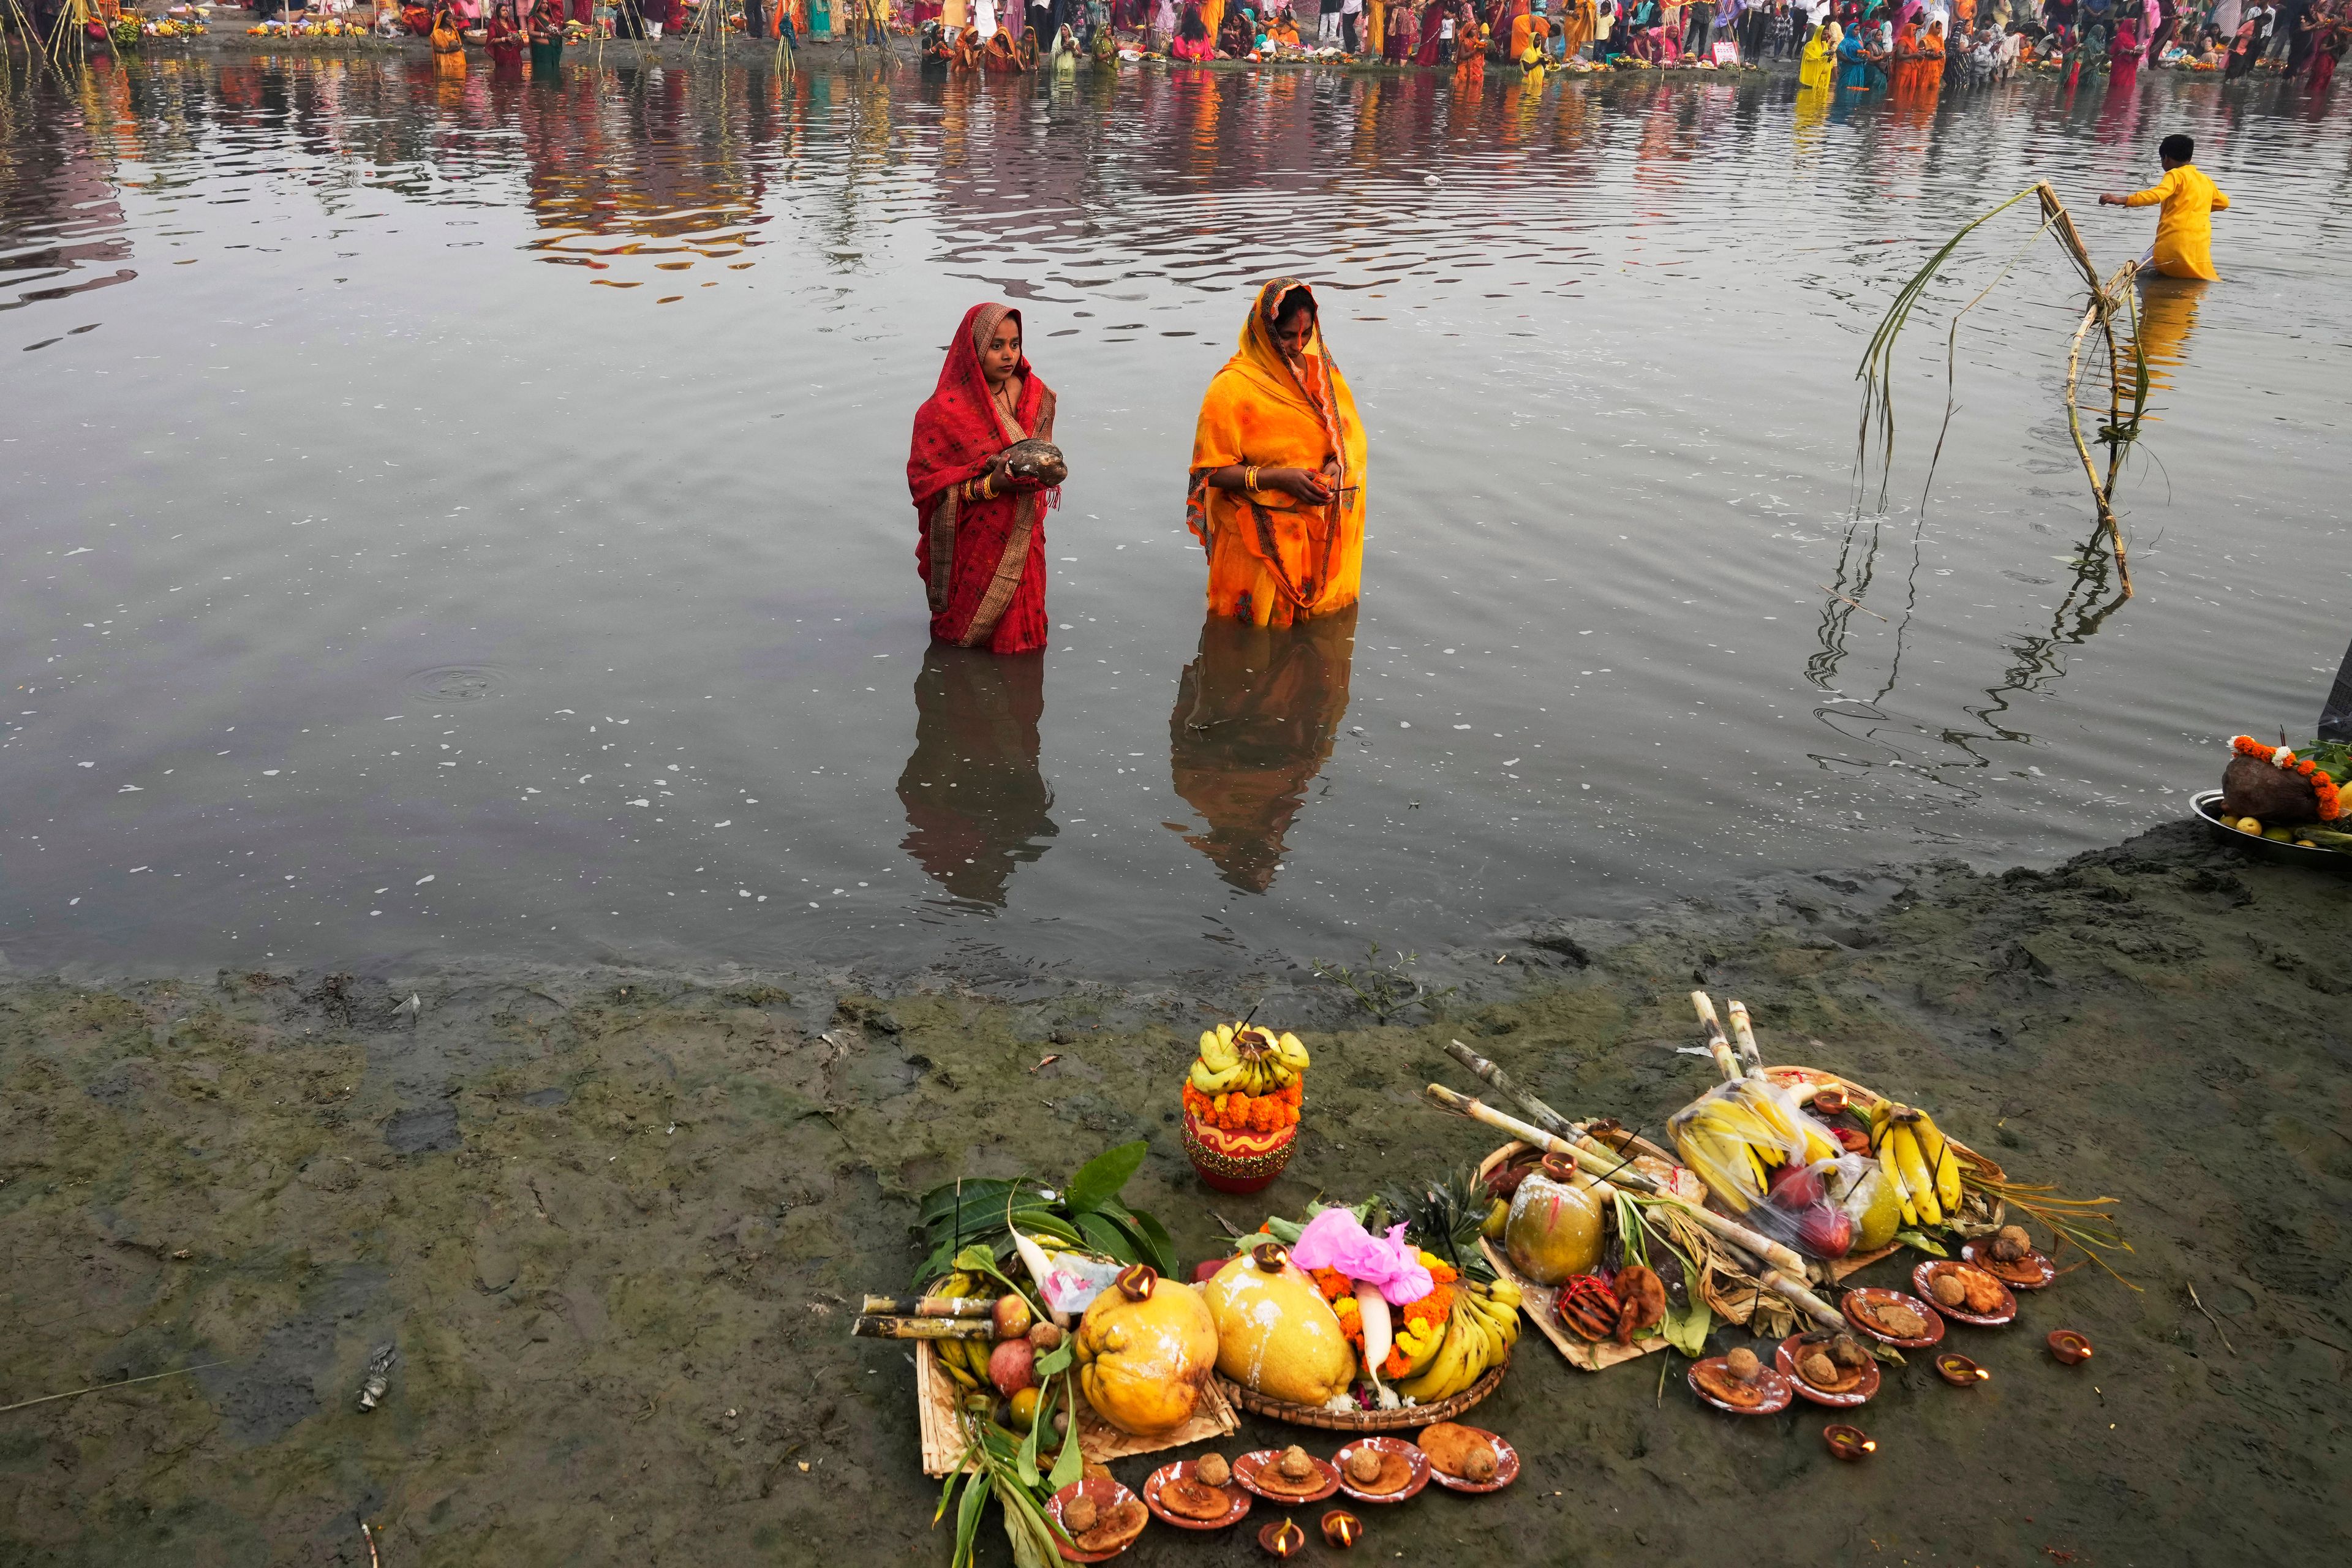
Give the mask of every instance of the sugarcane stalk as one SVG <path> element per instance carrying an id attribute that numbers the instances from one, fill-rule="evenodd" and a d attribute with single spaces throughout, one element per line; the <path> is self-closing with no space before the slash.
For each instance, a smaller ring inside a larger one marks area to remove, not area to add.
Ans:
<path id="1" fill-rule="evenodd" d="M 933 1318 L 974 1319 L 990 1317 L 993 1310 L 993 1302 L 984 1298 L 921 1297 L 910 1298 L 869 1295 L 864 1298 L 860 1310 L 863 1314 Z"/>
<path id="2" fill-rule="evenodd" d="M 1496 1064 L 1473 1051 L 1458 1039 L 1448 1042 L 1447 1053 L 1485 1081 L 1520 1104 L 1535 1125 L 1556 1135 L 1571 1138 L 1579 1134 L 1573 1124 L 1522 1086 Z"/>
<path id="3" fill-rule="evenodd" d="M 1725 1081 L 1737 1081 L 1742 1075 L 1710 997 L 1703 991 L 1693 991 L 1690 995 L 1696 1013 L 1707 1032 L 1707 1047 Z"/>
<path id="4" fill-rule="evenodd" d="M 1687 1199 L 1635 1167 L 1621 1152 L 1607 1148 L 1579 1128 L 1575 1139 L 1562 1138 L 1440 1085 L 1427 1085 L 1425 1095 L 1441 1108 L 1481 1122 L 1548 1152 L 1609 1162 L 1609 1167 L 1599 1173 L 1601 1179 L 1677 1206 L 1703 1227 L 1756 1258 L 1767 1268 L 1801 1278 L 1806 1267 L 1801 1256 L 1790 1248 Z"/>
<path id="5" fill-rule="evenodd" d="M 1761 1079 L 1765 1075 L 1759 1051 L 1748 1010 L 1743 1001 L 1732 1000 L 1727 1005 L 1732 1032 L 1737 1040 L 1748 1077 Z"/>
<path id="6" fill-rule="evenodd" d="M 985 1340 L 993 1338 L 993 1326 L 989 1321 L 953 1318 L 861 1315 L 853 1322 L 852 1336 L 909 1341 L 961 1339 Z"/>

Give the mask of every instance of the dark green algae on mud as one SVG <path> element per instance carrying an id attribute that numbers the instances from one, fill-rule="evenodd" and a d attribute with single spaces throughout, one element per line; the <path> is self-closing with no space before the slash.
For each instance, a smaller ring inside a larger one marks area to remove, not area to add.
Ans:
<path id="1" fill-rule="evenodd" d="M 1916 1355 L 1859 1415 L 1881 1450 L 1858 1467 L 1827 1457 L 1819 1411 L 1744 1422 L 1699 1408 L 1671 1354 L 1589 1377 L 1530 1335 L 1481 1420 L 1514 1440 L 1527 1469 L 1510 1491 L 1369 1510 L 1370 1554 L 1414 1562 L 2216 1564 L 2345 1554 L 2350 1510 L 2344 1412 L 2352 1267 L 2352 984 L 2344 963 L 2352 885 L 2252 862 L 2169 828 L 2051 870 L 1798 879 L 1628 924 L 1543 925 L 1448 960 L 1459 985 L 1438 1019 L 1375 1027 L 1307 973 L 1109 985 L 1020 974 L 707 976 L 610 972 L 0 982 L 1 1403 L 194 1364 L 205 1371 L 0 1415 L 0 1563 L 945 1563 L 919 1462 L 905 1353 L 846 1333 L 858 1294 L 906 1284 L 913 1194 L 953 1174 L 1060 1173 L 1104 1145 L 1142 1135 L 1153 1152 L 1127 1195 L 1166 1218 L 1188 1260 L 1217 1247 L 1213 1209 L 1236 1224 L 1475 1158 L 1494 1140 L 1418 1102 L 1429 1079 L 1461 1080 L 1441 1045 L 1468 1038 L 1564 1108 L 1652 1127 L 1708 1082 L 1684 994 L 1696 984 L 1751 1005 L 1770 1056 L 1826 1064 L 1936 1112 L 2022 1177 L 2122 1199 L 2129 1287 L 2086 1267 L 2029 1300 L 2014 1329 L 1952 1331 L 1993 1379 L 1958 1393 Z M 1316 1054 L 1300 1156 L 1263 1202 L 1209 1195 L 1189 1174 L 1172 1121 L 1192 1035 L 1268 991 Z M 1139 1564 L 1255 1561 L 1254 1531 L 1202 1538 L 1152 1526 L 1129 1555 Z M 388 1342 L 400 1353 L 381 1409 L 355 1405 L 369 1355 Z M 2041 1343 L 2059 1325 L 2091 1335 L 2095 1360 L 2063 1370 Z M 1330 1439 L 1249 1422 L 1231 1448 Z"/>

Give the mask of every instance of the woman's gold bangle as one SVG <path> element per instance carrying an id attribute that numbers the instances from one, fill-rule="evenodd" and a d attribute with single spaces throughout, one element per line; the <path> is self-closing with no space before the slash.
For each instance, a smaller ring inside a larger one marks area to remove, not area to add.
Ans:
<path id="1" fill-rule="evenodd" d="M 1244 468 L 1244 489 L 1253 491 L 1258 488 L 1258 479 L 1259 469 L 1257 466 L 1245 465 Z"/>

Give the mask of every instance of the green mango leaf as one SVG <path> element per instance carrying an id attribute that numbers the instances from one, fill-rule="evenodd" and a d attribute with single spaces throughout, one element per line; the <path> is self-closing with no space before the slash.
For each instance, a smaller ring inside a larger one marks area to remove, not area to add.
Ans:
<path id="1" fill-rule="evenodd" d="M 1155 1216 L 1140 1211 L 1133 1211 L 1126 1215 L 1126 1221 L 1136 1236 L 1141 1260 L 1148 1262 L 1164 1277 L 1174 1277 L 1178 1268 L 1172 1237 Z"/>
<path id="2" fill-rule="evenodd" d="M 979 1272 L 991 1272 L 996 1268 L 996 1256 L 993 1247 L 984 1244 L 968 1245 L 954 1255 L 951 1265 L 955 1270 Z"/>
<path id="3" fill-rule="evenodd" d="M 1149 1143 L 1139 1139 L 1100 1153 L 1072 1175 L 1064 1194 L 1065 1205 L 1074 1215 L 1082 1215 L 1098 1208 L 1105 1201 L 1115 1198 L 1143 1161 Z"/>
<path id="4" fill-rule="evenodd" d="M 1664 1337 L 1670 1345 L 1692 1360 L 1704 1359 L 1705 1342 L 1711 1329 L 1712 1312 L 1703 1300 L 1695 1300 L 1686 1307 L 1678 1309 L 1669 1304 L 1662 1326 Z"/>
<path id="5" fill-rule="evenodd" d="M 1086 1212 L 1078 1215 L 1078 1226 L 1085 1238 L 1085 1245 L 1092 1250 L 1124 1263 L 1141 1261 L 1127 1233 L 1108 1217 L 1097 1213 Z"/>
<path id="6" fill-rule="evenodd" d="M 1001 1213 L 1007 1195 L 1017 1184 L 1001 1179 L 964 1179 L 960 1184 L 951 1183 L 925 1193 L 919 1203 L 919 1224 L 928 1226 L 939 1219 L 951 1223 L 960 1207 L 969 1226 L 971 1216 L 978 1214 L 984 1220 Z"/>
<path id="7" fill-rule="evenodd" d="M 1068 1368 L 1074 1358 L 1074 1342 L 1066 1336 L 1060 1346 L 1045 1355 L 1037 1357 L 1034 1363 L 1033 1373 L 1040 1381 L 1063 1372 Z"/>
<path id="8" fill-rule="evenodd" d="M 1066 1381 L 1072 1416 L 1064 1444 L 1048 1479 L 1048 1486 L 1056 1492 L 1080 1479 L 1084 1472 L 1084 1461 L 1078 1438 L 1077 1397 L 1074 1373 Z"/>
<path id="9" fill-rule="evenodd" d="M 1895 1238 L 1898 1243 L 1908 1246 L 1937 1258 L 1948 1258 L 1949 1254 L 1942 1245 L 1931 1238 L 1923 1232 L 1916 1229 L 1903 1229 L 1897 1231 Z"/>

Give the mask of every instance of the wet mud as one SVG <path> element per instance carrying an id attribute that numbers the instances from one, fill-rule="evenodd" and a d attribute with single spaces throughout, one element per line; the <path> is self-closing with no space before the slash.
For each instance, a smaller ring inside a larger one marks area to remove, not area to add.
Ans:
<path id="1" fill-rule="evenodd" d="M 1628 924 L 1542 923 L 1419 969 L 1444 997 L 1384 1024 L 1305 966 L 1247 977 L 1099 983 L 998 961 L 912 975 L 501 972 L 0 982 L 1 1403 L 190 1365 L 204 1371 L 0 1415 L 0 1562 L 364 1564 L 418 1563 L 946 1563 L 919 1465 L 905 1353 L 846 1334 L 856 1295 L 907 1284 L 912 1194 L 956 1173 L 1061 1173 L 1108 1143 L 1144 1135 L 1153 1152 L 1127 1195 L 1166 1219 L 1188 1261 L 1213 1247 L 1216 1212 L 1237 1224 L 1477 1156 L 1495 1140 L 1419 1103 L 1421 1084 L 1463 1080 L 1440 1047 L 1461 1037 L 1572 1111 L 1655 1128 L 1710 1079 L 1684 995 L 1696 984 L 1750 1004 L 1771 1057 L 1813 1061 L 1920 1104 L 2024 1178 L 2123 1199 L 2131 1287 L 2078 1269 L 2000 1331 L 1953 1330 L 1993 1380 L 1963 1394 L 1915 1357 L 1859 1416 L 1882 1448 L 1859 1467 L 1826 1456 L 1816 1413 L 1741 1422 L 1698 1407 L 1670 1355 L 1587 1376 L 1531 1335 L 1481 1420 L 1517 1444 L 1528 1468 L 1509 1492 L 1371 1511 L 1370 1549 L 1387 1561 L 2216 1563 L 2345 1552 L 2352 1205 L 2351 884 L 2257 863 L 2170 828 L 2052 869 L 1791 879 Z M 1192 1178 L 1175 1136 L 1176 1086 L 1201 1024 L 1260 1001 L 1316 1050 L 1300 1155 L 1265 1202 L 1212 1196 Z M 1252 1561 L 1255 1542 L 1150 1530 L 1129 1556 L 1138 1564 Z M 2098 1355 L 2067 1371 L 2041 1349 L 2054 1326 L 2089 1333 Z M 356 1405 L 370 1356 L 397 1349 L 381 1408 Z"/>

